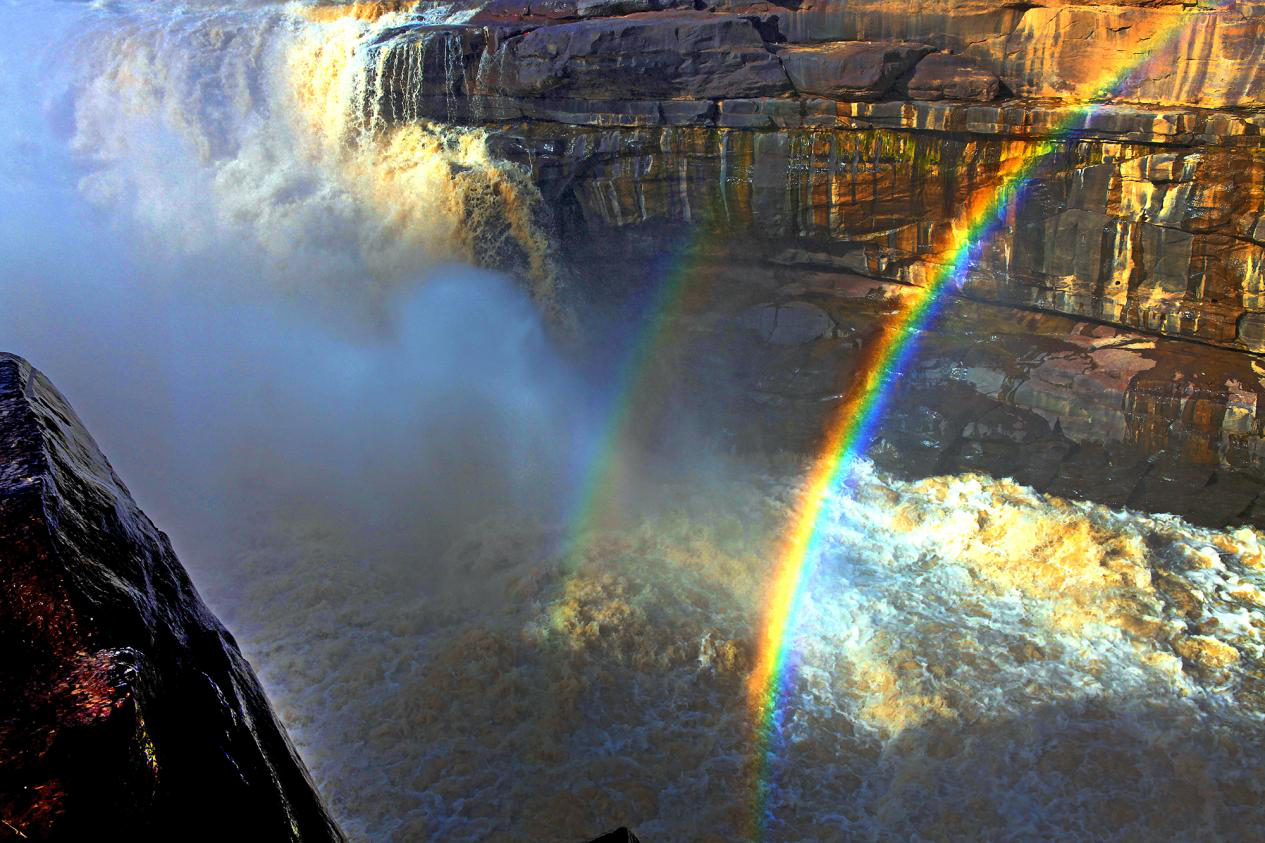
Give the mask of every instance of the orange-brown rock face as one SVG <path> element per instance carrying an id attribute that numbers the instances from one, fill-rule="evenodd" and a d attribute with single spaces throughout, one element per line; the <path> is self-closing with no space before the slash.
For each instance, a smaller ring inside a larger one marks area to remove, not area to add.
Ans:
<path id="1" fill-rule="evenodd" d="M 368 103 L 393 121 L 434 118 L 493 126 L 508 151 L 529 165 L 555 206 L 580 209 L 566 224 L 568 239 L 649 225 L 700 226 L 712 237 L 760 238 L 774 251 L 800 250 L 809 262 L 925 287 L 942 271 L 971 223 L 965 209 L 997 190 L 1022 163 L 1039 157 L 1034 176 L 966 276 L 963 294 L 1256 352 L 1265 346 L 1265 5 L 1186 6 L 1166 3 L 1028 8 L 998 3 L 846 3 L 824 0 L 794 7 L 721 1 L 703 9 L 552 4 L 546 17 L 533 6 L 501 0 L 462 25 L 403 27 L 374 43 Z"/>
<path id="2" fill-rule="evenodd" d="M 854 128 L 849 128 L 740 131 L 683 128 L 569 131 L 588 154 L 580 178 L 569 183 L 587 225 L 611 229 L 648 224 L 700 224 L 712 239 L 728 236 L 763 239 L 780 262 L 827 267 L 924 286 L 940 273 L 960 243 L 963 210 L 972 196 L 998 188 L 1008 167 L 1030 155 L 1037 140 L 956 133 L 918 133 L 882 128 Z M 1147 144 L 1085 139 L 1066 141 L 1050 156 L 964 280 L 963 294 L 1252 351 L 1265 350 L 1265 215 L 1265 152 L 1257 148 Z"/>
<path id="3" fill-rule="evenodd" d="M 1260 50 L 1265 33 L 1265 6 L 1254 4 L 1201 4 L 1126 2 L 1110 5 L 1059 3 L 1028 7 L 1010 3 L 892 2 L 846 2 L 842 0 L 812 1 L 785 15 L 784 27 L 791 41 L 911 39 L 965 54 L 997 73 L 1010 92 L 1020 97 L 1054 97 L 1076 101 L 1111 88 L 1121 69 L 1135 65 L 1156 52 L 1159 56 L 1122 97 L 1122 101 L 1207 107 L 1254 106 L 1265 103 L 1265 71 Z"/>

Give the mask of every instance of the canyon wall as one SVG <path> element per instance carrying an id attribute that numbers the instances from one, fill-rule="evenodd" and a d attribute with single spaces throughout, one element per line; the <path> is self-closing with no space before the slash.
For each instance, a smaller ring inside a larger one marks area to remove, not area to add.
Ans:
<path id="1" fill-rule="evenodd" d="M 583 3 L 495 0 L 462 25 L 398 27 L 373 45 L 367 109 L 387 123 L 427 118 L 493 125 L 508 153 L 530 164 L 554 205 L 577 204 L 569 234 L 578 237 L 652 223 L 696 226 L 715 236 L 765 239 L 782 257 L 922 286 L 951 258 L 969 200 L 995 188 L 1022 161 L 1041 158 L 1032 183 L 965 281 L 967 295 L 1254 351 L 1265 350 L 1265 161 L 1261 132 L 1265 122 L 1265 4 L 1201 8 L 1177 5 L 1027 7 L 987 4 L 817 4 L 663 8 L 645 1 Z"/>
<path id="2" fill-rule="evenodd" d="M 968 207 L 1031 163 L 1031 179 L 962 279 L 945 314 L 928 337 L 916 371 L 906 372 L 873 457 L 914 472 L 977 470 L 1008 475 L 1047 491 L 1186 515 L 1202 523 L 1265 522 L 1263 444 L 1265 309 L 1265 4 L 1122 3 L 1117 5 L 917 2 L 678 2 L 655 0 L 493 0 L 439 26 L 418 22 L 388 29 L 368 49 L 364 107 L 370 125 L 430 120 L 484 126 L 498 154 L 529 168 L 550 209 L 572 300 L 606 308 L 688 265 L 695 289 L 676 314 L 695 352 L 677 360 L 697 381 L 728 382 L 727 424 L 774 446 L 810 451 L 860 352 L 908 295 L 942 277 L 968 231 Z M 736 356 L 749 362 L 726 373 L 707 363 Z"/>

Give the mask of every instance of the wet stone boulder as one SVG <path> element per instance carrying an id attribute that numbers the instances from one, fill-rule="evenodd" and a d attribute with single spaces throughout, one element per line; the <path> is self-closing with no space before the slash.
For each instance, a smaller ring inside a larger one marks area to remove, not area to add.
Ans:
<path id="1" fill-rule="evenodd" d="M 880 98 L 891 90 L 900 78 L 913 68 L 933 48 L 920 44 L 858 41 L 833 43 L 821 45 L 800 45 L 784 48 L 778 53 L 797 93 L 864 101 Z"/>
<path id="2" fill-rule="evenodd" d="M 19 357 L 0 353 L 0 652 L 0 838 L 81 840 L 103 836 L 130 839 L 237 839 L 325 841 L 343 839 L 236 643 L 202 601 L 163 533 L 141 512 L 65 399 L 43 375 Z"/>

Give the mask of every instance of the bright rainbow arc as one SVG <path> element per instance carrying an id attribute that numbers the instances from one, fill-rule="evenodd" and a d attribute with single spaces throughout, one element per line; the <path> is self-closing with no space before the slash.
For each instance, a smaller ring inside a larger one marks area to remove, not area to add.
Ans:
<path id="1" fill-rule="evenodd" d="M 847 480 L 854 462 L 870 443 L 894 384 L 913 357 L 917 338 L 941 309 L 948 291 L 959 287 L 1006 215 L 1022 197 L 1039 165 L 1102 106 L 1101 102 L 1074 109 L 1024 156 L 1003 167 L 998 187 L 973 197 L 954 232 L 948 261 L 905 309 L 888 322 L 861 362 L 853 382 L 825 432 L 819 452 L 801 490 L 791 522 L 782 539 L 767 592 L 754 667 L 748 683 L 748 696 L 756 721 L 756 784 L 753 837 L 761 839 L 767 830 L 773 740 L 780 731 L 783 705 L 794 678 L 793 651 L 797 615 L 802 606 L 819 552 L 823 511 L 830 493 Z M 1202 9 L 1193 9 L 1151 37 L 1156 45 L 1147 57 L 1108 74 L 1091 88 L 1099 98 L 1120 93 L 1144 75 L 1187 27 L 1191 14 L 1205 14 L 1233 6 L 1233 0 Z"/>

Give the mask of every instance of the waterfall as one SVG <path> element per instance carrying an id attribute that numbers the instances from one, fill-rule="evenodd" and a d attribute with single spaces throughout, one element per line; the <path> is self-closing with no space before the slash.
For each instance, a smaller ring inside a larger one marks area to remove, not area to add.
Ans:
<path id="1" fill-rule="evenodd" d="M 432 123 L 421 105 L 432 89 L 424 67 L 428 45 L 439 41 L 445 78 L 434 82 L 448 91 L 462 83 L 459 39 L 424 36 L 398 51 L 374 45 L 392 27 L 448 21 L 443 7 L 430 7 L 424 15 L 410 11 L 412 4 L 370 3 L 313 6 L 291 5 L 200 5 L 158 10 L 145 4 L 116 4 L 85 11 L 74 39 L 72 76 L 67 85 L 73 148 L 86 168 L 81 191 L 103 207 L 130 209 L 160 247 L 181 251 L 214 250 L 214 242 L 250 242 L 268 259 L 271 282 L 321 295 L 319 287 L 341 287 L 358 277 L 368 299 L 413 282 L 439 263 L 457 261 L 507 270 L 525 279 L 539 302 L 550 307 L 554 274 L 537 191 L 524 168 L 494 157 L 483 130 Z M 407 96 L 399 103 L 383 102 L 384 74 L 401 71 Z"/>

